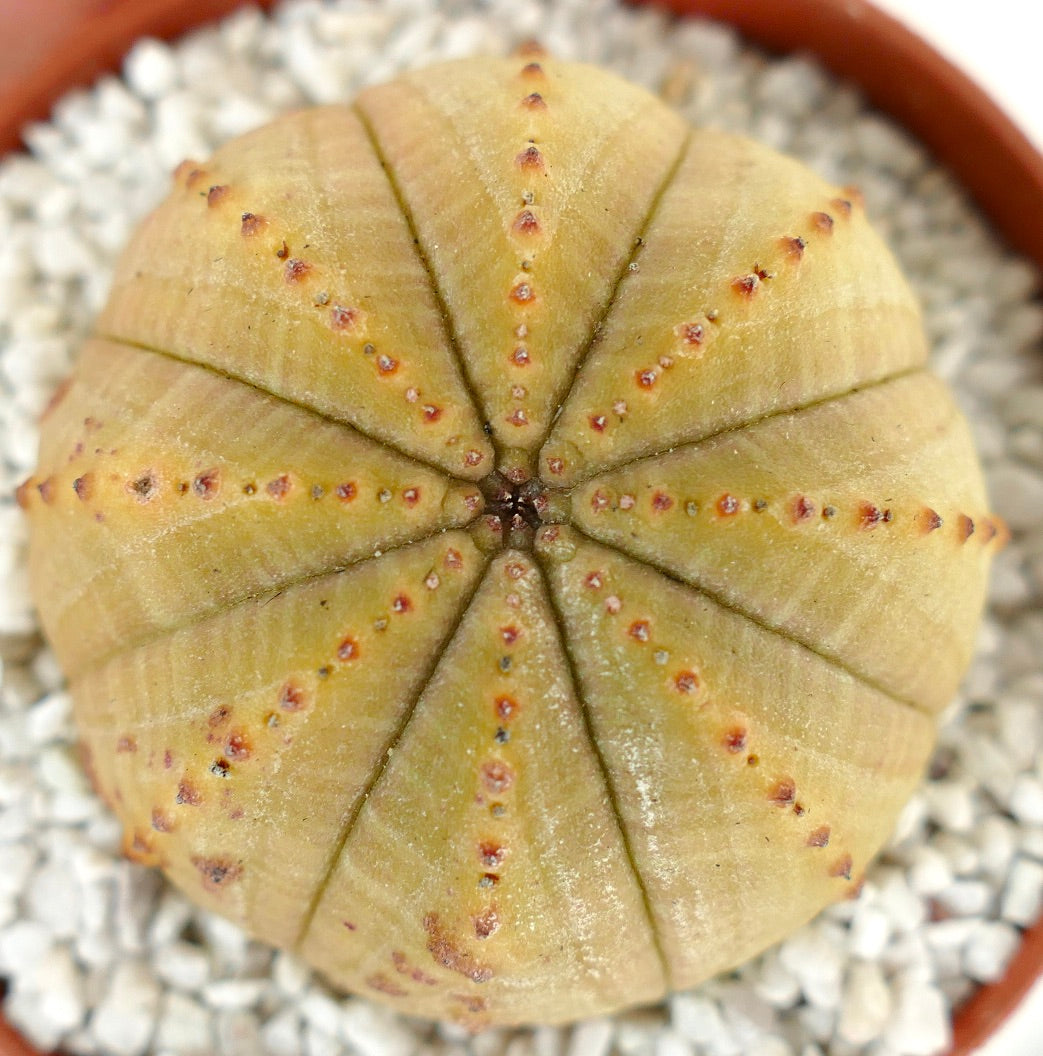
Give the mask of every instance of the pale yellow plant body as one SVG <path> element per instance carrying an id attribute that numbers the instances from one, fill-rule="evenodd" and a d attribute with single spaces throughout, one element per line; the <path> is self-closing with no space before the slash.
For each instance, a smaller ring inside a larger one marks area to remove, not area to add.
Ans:
<path id="1" fill-rule="evenodd" d="M 917 304 L 851 189 L 832 188 L 797 163 L 734 135 L 690 129 L 659 101 L 599 70 L 531 55 L 445 64 L 363 92 L 356 103 L 293 113 L 177 170 L 171 195 L 143 224 L 124 255 L 95 335 L 44 422 L 39 470 L 20 492 L 32 525 L 31 574 L 43 624 L 71 681 L 87 764 L 126 829 L 126 851 L 255 935 L 298 953 L 334 982 L 412 1013 L 482 1024 L 565 1021 L 652 1000 L 742 962 L 853 890 L 922 773 L 942 710 L 968 664 L 1000 523 L 990 516 L 967 427 L 942 384 L 928 372 Z"/>

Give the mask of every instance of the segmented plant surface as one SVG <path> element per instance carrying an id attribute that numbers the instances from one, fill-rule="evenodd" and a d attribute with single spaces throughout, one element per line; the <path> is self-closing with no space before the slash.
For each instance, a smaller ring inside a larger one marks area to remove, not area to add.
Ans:
<path id="1" fill-rule="evenodd" d="M 921 772 L 943 709 L 968 661 L 983 598 L 986 565 L 1004 530 L 988 512 L 967 428 L 943 386 L 927 372 L 917 307 L 888 253 L 867 226 L 856 190 L 831 188 L 799 165 L 739 137 L 691 129 L 653 98 L 598 70 L 530 56 L 436 66 L 363 93 L 356 104 L 297 112 L 177 170 L 173 191 L 128 247 L 96 335 L 45 421 L 39 471 L 20 492 L 32 520 L 32 575 L 43 622 L 71 681 L 87 759 L 99 788 L 125 823 L 127 852 L 258 935 L 299 952 L 336 982 L 415 1013 L 483 1023 L 565 1020 L 659 997 L 743 961 L 855 887 Z"/>

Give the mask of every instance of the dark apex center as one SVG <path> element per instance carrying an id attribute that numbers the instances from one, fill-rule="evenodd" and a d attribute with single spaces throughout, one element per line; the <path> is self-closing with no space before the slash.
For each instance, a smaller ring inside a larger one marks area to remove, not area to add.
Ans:
<path id="1" fill-rule="evenodd" d="M 548 504 L 545 487 L 540 479 L 532 479 L 519 483 L 513 482 L 497 470 L 479 482 L 485 501 L 485 516 L 490 527 L 496 531 L 530 533 L 541 527 Z"/>

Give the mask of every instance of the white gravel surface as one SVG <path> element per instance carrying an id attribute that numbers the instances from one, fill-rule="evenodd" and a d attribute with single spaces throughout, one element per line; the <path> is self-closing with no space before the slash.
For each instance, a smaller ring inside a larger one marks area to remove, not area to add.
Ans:
<path id="1" fill-rule="evenodd" d="M 4 1014 L 38 1046 L 85 1054 L 259 1054 L 305 1056 L 933 1056 L 949 1044 L 952 1007 L 980 984 L 997 978 L 1043 902 L 1043 320 L 1035 270 L 1004 252 L 952 182 L 910 139 L 864 106 L 857 94 L 799 58 L 768 61 L 713 23 L 670 24 L 663 16 L 601 0 L 384 0 L 286 3 L 270 20 L 249 9 L 174 46 L 142 40 L 125 60 L 124 79 L 109 78 L 58 103 L 51 123 L 29 130 L 30 153 L 0 163 L 0 471 L 0 975 L 9 981 Z M 833 907 L 793 937 L 736 972 L 649 1009 L 560 1030 L 496 1031 L 476 1036 L 401 1018 L 360 999 L 332 995 L 291 957 L 249 943 L 233 926 L 193 909 L 155 874 L 119 859 L 119 831 L 75 764 L 69 702 L 52 656 L 39 642 L 26 586 L 24 525 L 12 491 L 34 468 L 38 417 L 106 296 L 114 256 L 137 220 L 167 192 L 173 166 L 296 105 L 349 98 L 362 86 L 434 60 L 479 52 L 502 53 L 535 36 L 559 57 L 598 61 L 669 96 L 696 121 L 742 131 L 803 158 L 831 181 L 862 186 L 870 213 L 898 253 L 923 302 L 937 369 L 954 385 L 976 431 L 996 508 L 1015 531 L 997 566 L 978 658 L 944 724 L 929 780 L 904 812 L 890 846 L 869 875 L 860 899 Z"/>

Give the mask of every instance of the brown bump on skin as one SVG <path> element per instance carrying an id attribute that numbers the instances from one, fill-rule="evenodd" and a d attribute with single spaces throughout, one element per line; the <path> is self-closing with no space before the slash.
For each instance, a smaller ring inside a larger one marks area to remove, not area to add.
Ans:
<path id="1" fill-rule="evenodd" d="M 851 854 L 844 854 L 833 863 L 829 869 L 829 876 L 837 878 L 843 878 L 850 881 L 852 874 L 853 860 Z"/>
<path id="2" fill-rule="evenodd" d="M 255 235 L 264 230 L 268 223 L 265 217 L 249 212 L 245 212 L 241 214 L 241 235 L 248 237 Z"/>
<path id="3" fill-rule="evenodd" d="M 812 831 L 805 840 L 805 845 L 809 847 L 821 848 L 826 847 L 829 843 L 831 831 L 829 825 L 823 825 Z"/>
<path id="4" fill-rule="evenodd" d="M 527 78 L 543 77 L 544 73 L 543 67 L 538 62 L 530 62 L 523 67 L 521 71 L 521 75 Z"/>
<path id="5" fill-rule="evenodd" d="M 544 161 L 541 153 L 535 145 L 531 145 L 517 155 L 515 161 L 523 170 L 536 171 L 544 171 L 545 167 Z"/>
<path id="6" fill-rule="evenodd" d="M 289 255 L 289 247 L 285 240 L 284 240 L 278 248 L 276 249 L 275 254 L 280 260 L 285 260 Z"/>
<path id="7" fill-rule="evenodd" d="M 561 475 L 564 470 L 564 460 L 559 457 L 550 457 L 547 461 L 548 471 L 554 475 Z"/>
<path id="8" fill-rule="evenodd" d="M 801 817 L 806 813 L 806 809 L 800 802 L 796 802 L 793 806 L 793 812 L 796 816 Z"/>
<path id="9" fill-rule="evenodd" d="M 214 468 L 202 472 L 195 477 L 192 483 L 192 490 L 198 497 L 204 500 L 210 500 L 217 494 L 220 488 L 220 475 L 218 470 Z"/>
<path id="10" fill-rule="evenodd" d="M 726 731 L 722 738 L 722 745 L 729 752 L 733 754 L 738 754 L 742 752 L 746 749 L 748 738 L 748 732 L 744 727 L 736 726 Z"/>
<path id="11" fill-rule="evenodd" d="M 225 723 L 231 717 L 231 708 L 227 706 L 220 706 L 214 710 L 208 718 L 208 725 L 211 729 L 215 729 Z"/>
<path id="12" fill-rule="evenodd" d="M 297 258 L 292 258 L 286 261 L 284 268 L 284 280 L 288 283 L 295 283 L 302 280 L 312 269 L 312 265 L 304 261 Z"/>
<path id="13" fill-rule="evenodd" d="M 790 259 L 799 261 L 803 256 L 807 244 L 803 238 L 799 236 L 785 236 L 780 241 L 782 249 Z"/>
<path id="14" fill-rule="evenodd" d="M 244 732 L 236 730 L 229 735 L 224 747 L 224 754 L 231 761 L 244 761 L 250 758 L 251 752 L 251 746 L 249 740 Z"/>
<path id="15" fill-rule="evenodd" d="M 199 163 L 191 159 L 185 158 L 175 168 L 172 175 L 175 181 L 186 180 L 189 178 L 191 173 L 200 171 L 198 167 Z"/>
<path id="16" fill-rule="evenodd" d="M 679 329 L 679 336 L 684 340 L 686 344 L 697 346 L 702 345 L 705 338 L 705 331 L 703 326 L 698 323 L 688 323 L 682 325 Z"/>
<path id="17" fill-rule="evenodd" d="M 333 306 L 330 310 L 330 325 L 332 329 L 338 332 L 346 331 L 352 329 L 358 318 L 358 311 L 354 308 L 343 306 L 338 304 Z"/>
<path id="18" fill-rule="evenodd" d="M 740 510 L 740 501 L 729 493 L 725 493 L 718 498 L 715 504 L 715 508 L 719 516 L 724 517 L 729 517 L 737 514 Z"/>
<path id="19" fill-rule="evenodd" d="M 674 685 L 678 691 L 687 694 L 695 693 L 699 687 L 699 679 L 695 672 L 688 670 L 677 673 L 674 679 Z"/>
<path id="20" fill-rule="evenodd" d="M 351 502 L 357 495 L 357 485 L 353 482 L 345 482 L 336 486 L 335 493 L 340 501 L 344 503 Z"/>
<path id="21" fill-rule="evenodd" d="M 209 188 L 207 195 L 207 201 L 208 207 L 214 207 L 220 203 L 228 194 L 231 189 L 226 185 L 214 185 Z"/>
<path id="22" fill-rule="evenodd" d="M 49 477 L 37 485 L 37 490 L 43 502 L 48 505 L 52 503 L 56 497 L 56 491 L 54 485 L 53 478 Z"/>
<path id="23" fill-rule="evenodd" d="M 610 615 L 616 615 L 622 610 L 622 600 L 615 594 L 608 596 L 605 600 L 605 610 Z"/>
<path id="24" fill-rule="evenodd" d="M 242 864 L 223 857 L 214 857 L 192 856 L 191 861 L 199 872 L 203 886 L 207 890 L 213 892 L 219 891 L 240 879 L 243 872 Z"/>
<path id="25" fill-rule="evenodd" d="M 791 805 L 795 801 L 796 791 L 795 782 L 790 778 L 786 777 L 779 780 L 773 785 L 768 794 L 768 798 L 774 805 L 782 807 Z"/>
<path id="26" fill-rule="evenodd" d="M 410 612 L 413 607 L 411 600 L 408 595 L 403 594 L 399 594 L 392 600 L 392 611 L 398 614 L 402 614 Z"/>
<path id="27" fill-rule="evenodd" d="M 159 832 L 165 833 L 169 833 L 173 831 L 175 827 L 175 823 L 169 815 L 159 807 L 154 807 L 151 813 L 151 824 L 153 829 Z"/>
<path id="28" fill-rule="evenodd" d="M 507 764 L 500 760 L 492 759 L 482 764 L 481 769 L 482 782 L 487 790 L 494 793 L 500 793 L 509 788 L 513 781 L 513 772 Z"/>
<path id="29" fill-rule="evenodd" d="M 959 514 L 957 521 L 957 535 L 960 542 L 965 543 L 975 532 L 975 523 L 970 517 L 964 514 Z"/>
<path id="30" fill-rule="evenodd" d="M 494 705 L 497 716 L 502 720 L 506 721 L 512 719 L 516 714 L 518 710 L 518 702 L 513 698 L 506 695 L 501 695 L 495 699 Z"/>
<path id="31" fill-rule="evenodd" d="M 230 776 L 231 768 L 230 764 L 225 759 L 219 758 L 210 763 L 209 772 L 214 776 L 226 779 Z"/>
<path id="32" fill-rule="evenodd" d="M 151 835 L 142 829 L 136 829 L 131 833 L 125 833 L 122 843 L 122 849 L 125 856 L 132 861 L 145 866 L 154 866 L 159 864 L 160 859 L 155 850 Z"/>
<path id="33" fill-rule="evenodd" d="M 398 361 L 385 353 L 381 353 L 376 360 L 377 367 L 380 374 L 386 376 L 391 375 L 397 372 L 399 365 Z"/>
<path id="34" fill-rule="evenodd" d="M 530 354 L 527 348 L 518 345 L 511 354 L 511 362 L 518 366 L 527 366 L 530 362 Z"/>
<path id="35" fill-rule="evenodd" d="M 537 92 L 533 92 L 523 98 L 521 105 L 527 109 L 532 110 L 545 110 L 547 106 L 546 102 L 541 94 Z"/>
<path id="36" fill-rule="evenodd" d="M 829 204 L 833 207 L 836 212 L 842 215 L 845 219 L 850 217 L 852 210 L 852 201 L 840 197 L 831 199 Z"/>
<path id="37" fill-rule="evenodd" d="M 747 756 L 746 762 L 748 766 L 753 767 L 758 767 L 760 762 L 758 754 L 752 753 Z"/>
<path id="38" fill-rule="evenodd" d="M 864 530 L 872 530 L 880 524 L 890 522 L 890 510 L 883 510 L 872 503 L 864 502 L 859 505 L 858 514 L 860 527 Z"/>
<path id="39" fill-rule="evenodd" d="M 646 620 L 635 620 L 629 627 L 627 632 L 629 637 L 639 642 L 644 643 L 649 641 L 650 637 L 650 623 Z"/>
<path id="40" fill-rule="evenodd" d="M 811 213 L 810 219 L 811 223 L 821 232 L 827 234 L 831 234 L 833 230 L 834 224 L 833 218 L 830 214 L 819 211 Z"/>
<path id="41" fill-rule="evenodd" d="M 268 494 L 277 501 L 282 501 L 290 492 L 292 488 L 292 483 L 288 474 L 283 474 L 268 482 L 265 489 Z"/>
<path id="42" fill-rule="evenodd" d="M 531 210 L 526 209 L 520 212 L 515 219 L 512 225 L 512 229 L 517 232 L 524 235 L 532 235 L 540 232 L 540 224 L 538 219 Z"/>
<path id="43" fill-rule="evenodd" d="M 527 282 L 518 282 L 511 289 L 509 295 L 511 300 L 518 304 L 527 304 L 532 302 L 535 298 L 535 293 L 531 283 Z"/>
<path id="44" fill-rule="evenodd" d="M 491 906 L 486 908 L 480 913 L 473 917 L 475 933 L 477 938 L 484 939 L 488 938 L 498 930 L 500 926 L 499 916 L 495 907 Z"/>
<path id="45" fill-rule="evenodd" d="M 74 480 L 72 484 L 73 490 L 77 497 L 82 501 L 87 501 L 92 497 L 94 489 L 94 477 L 92 473 L 87 473 Z"/>
<path id="46" fill-rule="evenodd" d="M 823 519 L 828 520 L 834 518 L 837 512 L 838 512 L 836 507 L 832 505 L 827 505 L 823 507 L 821 515 Z"/>
<path id="47" fill-rule="evenodd" d="M 22 510 L 28 510 L 29 506 L 29 495 L 32 482 L 32 476 L 21 483 L 15 490 L 15 496 L 17 504 Z"/>
<path id="48" fill-rule="evenodd" d="M 635 371 L 635 379 L 638 387 L 647 390 L 652 389 L 655 385 L 658 377 L 657 372 L 653 369 L 647 368 Z"/>
<path id="49" fill-rule="evenodd" d="M 125 734 L 118 737 L 116 746 L 116 750 L 118 754 L 127 753 L 132 753 L 137 751 L 137 744 L 135 736 Z"/>
<path id="50" fill-rule="evenodd" d="M 151 470 L 141 476 L 128 482 L 126 486 L 127 491 L 135 495 L 139 502 L 146 503 L 152 500 L 159 491 L 159 480 Z"/>
<path id="51" fill-rule="evenodd" d="M 475 449 L 469 449 L 464 456 L 464 461 L 467 466 L 473 467 L 478 465 L 482 462 L 484 457 L 483 453 Z"/>
<path id="52" fill-rule="evenodd" d="M 403 490 L 402 495 L 403 500 L 407 506 L 414 507 L 419 501 L 421 493 L 419 487 L 410 487 Z"/>
<path id="53" fill-rule="evenodd" d="M 422 411 L 423 418 L 425 423 L 434 423 L 441 417 L 442 413 L 441 408 L 428 404 L 423 406 Z"/>
<path id="54" fill-rule="evenodd" d="M 674 504 L 673 499 L 664 492 L 658 491 L 653 496 L 651 502 L 651 507 L 654 512 L 665 512 L 672 508 Z"/>
<path id="55" fill-rule="evenodd" d="M 603 573 L 599 571 L 591 571 L 585 578 L 585 584 L 588 588 L 597 590 L 601 588 L 603 584 Z"/>
<path id="56" fill-rule="evenodd" d="M 387 996 L 399 998 L 408 996 L 408 992 L 398 984 L 381 973 L 376 973 L 366 978 L 365 983 L 368 987 Z"/>
<path id="57" fill-rule="evenodd" d="M 500 634 L 505 644 L 512 645 L 517 641 L 521 633 L 517 627 L 511 626 L 500 627 Z"/>
<path id="58" fill-rule="evenodd" d="M 358 658 L 360 650 L 357 641 L 352 637 L 348 636 L 343 639 L 338 646 L 337 651 L 337 657 L 340 661 L 345 662 L 353 661 Z"/>
<path id="59" fill-rule="evenodd" d="M 500 866 L 503 862 L 507 854 L 507 848 L 493 840 L 483 840 L 478 847 L 478 853 L 479 861 L 487 868 L 494 868 Z"/>
<path id="60" fill-rule="evenodd" d="M 414 981 L 429 986 L 438 986 L 438 980 L 426 973 L 422 969 L 410 965 L 406 956 L 402 951 L 392 951 L 391 959 L 398 973 L 409 977 Z"/>
<path id="61" fill-rule="evenodd" d="M 460 570 L 463 566 L 463 561 L 460 552 L 454 549 L 448 549 L 443 560 L 444 566 L 449 569 Z"/>
<path id="62" fill-rule="evenodd" d="M 793 501 L 791 507 L 791 512 L 794 522 L 799 523 L 814 517 L 816 512 L 816 508 L 814 504 L 803 495 L 796 497 Z"/>
<path id="63" fill-rule="evenodd" d="M 737 277 L 733 279 L 730 285 L 733 290 L 742 297 L 751 298 L 756 292 L 760 284 L 760 278 L 756 273 L 751 273 L 746 275 Z"/>
<path id="64" fill-rule="evenodd" d="M 918 518 L 925 534 L 941 528 L 944 522 L 940 515 L 934 510 L 926 506 L 921 512 Z"/>
<path id="65" fill-rule="evenodd" d="M 599 489 L 593 495 L 591 499 L 591 508 L 594 513 L 599 513 L 609 509 L 610 501 L 607 495 Z"/>
<path id="66" fill-rule="evenodd" d="M 591 428 L 592 429 L 597 432 L 604 432 L 607 420 L 605 415 L 590 416 L 588 420 Z"/>
<path id="67" fill-rule="evenodd" d="M 201 794 L 191 782 L 187 778 L 183 778 L 179 783 L 178 789 L 175 798 L 175 803 L 183 805 L 198 806 L 203 802 L 203 798 Z"/>
<path id="68" fill-rule="evenodd" d="M 463 975 L 477 983 L 485 982 L 492 978 L 493 973 L 490 968 L 480 965 L 473 956 L 459 949 L 443 929 L 436 913 L 429 913 L 424 917 L 423 926 L 429 937 L 427 948 L 436 962 L 445 968 Z"/>

